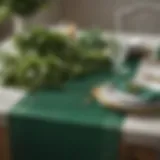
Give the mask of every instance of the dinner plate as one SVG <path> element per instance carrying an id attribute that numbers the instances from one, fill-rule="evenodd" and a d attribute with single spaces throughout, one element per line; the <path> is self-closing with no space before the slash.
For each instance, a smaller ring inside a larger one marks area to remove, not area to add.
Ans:
<path id="1" fill-rule="evenodd" d="M 119 111 L 130 113 L 158 113 L 160 110 L 160 102 L 154 102 L 150 103 L 146 102 L 142 98 L 131 93 L 125 92 L 118 89 L 114 88 L 109 85 L 102 85 L 92 89 L 92 96 L 105 108 L 113 109 Z"/>

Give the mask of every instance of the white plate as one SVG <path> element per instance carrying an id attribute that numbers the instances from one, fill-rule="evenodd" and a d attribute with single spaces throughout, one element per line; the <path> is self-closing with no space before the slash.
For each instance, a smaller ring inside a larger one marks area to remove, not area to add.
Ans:
<path id="1" fill-rule="evenodd" d="M 142 100 L 136 96 L 132 94 L 126 93 L 122 91 L 118 90 L 115 88 L 113 88 L 109 85 L 103 85 L 99 87 L 98 90 L 94 90 L 96 91 L 94 92 L 98 91 L 96 92 L 98 93 L 93 93 L 96 97 L 97 100 L 101 103 L 107 105 L 107 104 L 113 106 L 119 107 L 125 109 L 127 109 L 134 106 L 134 104 L 136 104 L 142 102 Z"/>

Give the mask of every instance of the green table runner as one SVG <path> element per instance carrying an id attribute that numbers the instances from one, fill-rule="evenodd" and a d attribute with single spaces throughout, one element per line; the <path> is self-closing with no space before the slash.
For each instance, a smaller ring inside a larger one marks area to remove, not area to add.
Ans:
<path id="1" fill-rule="evenodd" d="M 65 91 L 39 91 L 33 94 L 28 95 L 11 110 L 9 118 L 10 137 L 12 149 L 13 160 L 45 160 L 43 159 L 52 160 L 102 160 L 116 160 L 119 156 L 119 146 L 121 134 L 120 132 L 124 116 L 121 114 L 105 109 L 95 102 L 88 103 L 86 100 L 89 95 L 89 91 L 98 83 L 106 80 L 106 77 L 110 77 L 109 73 L 101 73 L 75 81 L 69 83 Z"/>

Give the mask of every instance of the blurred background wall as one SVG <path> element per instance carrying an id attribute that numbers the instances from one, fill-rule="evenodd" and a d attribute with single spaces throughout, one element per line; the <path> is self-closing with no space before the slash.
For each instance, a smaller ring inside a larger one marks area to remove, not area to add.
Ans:
<path id="1" fill-rule="evenodd" d="M 62 0 L 61 3 L 61 19 L 63 19 L 77 22 L 81 27 L 95 27 L 95 26 L 103 28 L 109 30 L 115 30 L 116 26 L 116 17 L 115 15 L 118 10 L 122 10 L 123 11 L 135 5 L 139 4 L 139 6 L 144 3 L 144 7 L 138 7 L 136 6 L 134 10 L 131 12 L 123 16 L 122 21 L 123 25 L 121 27 L 122 31 L 129 32 L 151 33 L 160 33 L 160 23 L 159 19 L 160 11 L 160 0 Z"/>
<path id="2" fill-rule="evenodd" d="M 47 10 L 42 12 L 36 15 L 31 19 L 27 21 L 32 24 L 34 23 L 37 24 L 44 24 L 48 25 L 62 21 L 67 22 L 76 22 L 79 26 L 84 28 L 93 27 L 100 27 L 109 30 L 115 30 L 116 26 L 115 25 L 115 14 L 117 10 L 129 7 L 134 5 L 138 2 L 139 3 L 143 3 L 148 4 L 146 3 L 154 4 L 158 9 L 155 10 L 151 7 L 138 8 L 133 12 L 123 16 L 122 21 L 123 23 L 122 30 L 126 32 L 130 32 L 151 33 L 160 33 L 160 19 L 159 21 L 160 10 L 160 0 L 104 0 L 57 0 L 52 3 Z M 3 24 L 0 24 L 0 40 L 9 35 L 12 31 L 12 23 L 10 20 L 6 20 Z"/>

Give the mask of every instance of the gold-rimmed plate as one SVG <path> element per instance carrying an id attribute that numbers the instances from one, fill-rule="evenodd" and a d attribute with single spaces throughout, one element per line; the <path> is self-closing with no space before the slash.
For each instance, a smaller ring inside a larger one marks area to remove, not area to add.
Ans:
<path id="1" fill-rule="evenodd" d="M 110 89 L 107 85 L 104 85 L 93 88 L 92 93 L 91 93 L 93 97 L 94 98 L 105 108 L 109 108 L 115 110 L 124 112 L 129 113 L 144 113 L 148 114 L 153 113 L 160 113 L 160 100 L 159 102 L 147 103 L 136 96 L 135 95 L 122 92 L 114 88 Z"/>

